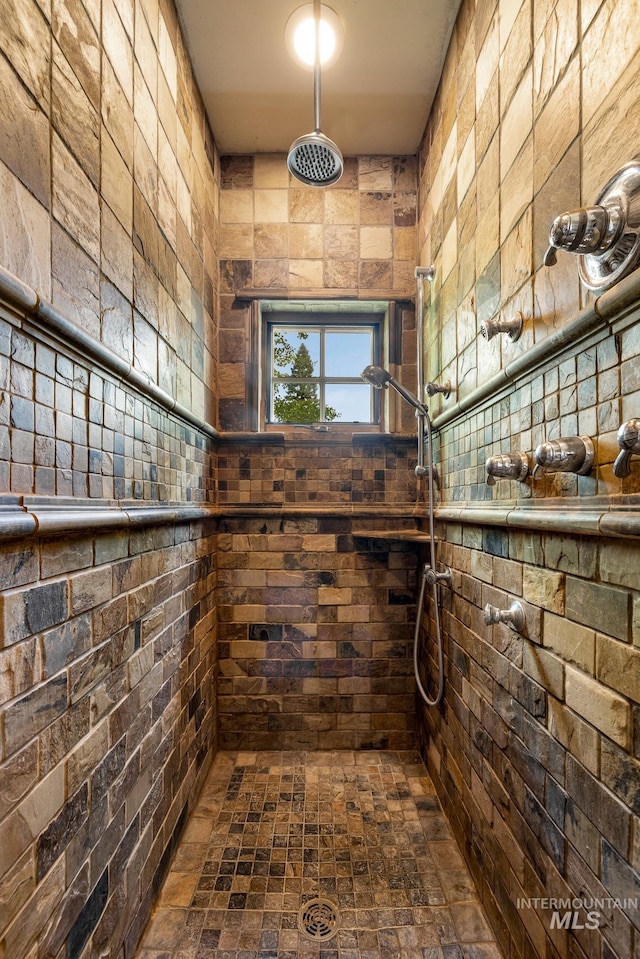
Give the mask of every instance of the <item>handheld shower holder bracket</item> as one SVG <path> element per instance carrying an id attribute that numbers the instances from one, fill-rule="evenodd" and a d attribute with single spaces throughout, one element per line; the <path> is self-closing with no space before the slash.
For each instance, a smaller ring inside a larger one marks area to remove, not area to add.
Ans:
<path id="1" fill-rule="evenodd" d="M 451 586 L 452 573 L 450 567 L 446 567 L 444 571 L 440 572 L 425 564 L 423 571 L 423 575 L 427 584 L 433 586 L 439 583 L 446 583 L 446 585 Z"/>

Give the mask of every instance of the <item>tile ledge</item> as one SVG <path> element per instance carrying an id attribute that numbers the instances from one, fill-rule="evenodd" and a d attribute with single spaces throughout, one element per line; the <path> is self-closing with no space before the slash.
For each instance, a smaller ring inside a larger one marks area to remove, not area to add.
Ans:
<path id="1" fill-rule="evenodd" d="M 554 509 L 548 503 L 544 506 L 520 505 L 514 502 L 497 507 L 461 505 L 457 507 L 441 507 L 436 510 L 436 521 L 480 525 L 502 526 L 508 529 L 529 529 L 583 535 L 640 539 L 640 503 L 614 505 L 594 504 L 592 509 L 566 502 L 558 501 Z"/>

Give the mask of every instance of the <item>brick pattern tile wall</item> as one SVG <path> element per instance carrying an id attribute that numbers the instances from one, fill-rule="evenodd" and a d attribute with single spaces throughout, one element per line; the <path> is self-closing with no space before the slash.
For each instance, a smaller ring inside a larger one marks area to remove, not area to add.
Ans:
<path id="1" fill-rule="evenodd" d="M 218 542 L 219 588 L 219 656 L 220 670 L 218 703 L 221 747 L 259 749 L 408 748 L 415 744 L 415 686 L 411 653 L 415 612 L 416 550 L 407 543 L 352 536 L 355 530 L 381 528 L 381 521 L 318 515 L 310 508 L 305 516 L 271 519 L 222 519 Z M 395 529 L 413 523 L 394 519 Z"/>
<path id="2" fill-rule="evenodd" d="M 13 959 L 89 955 L 131 957 L 215 748 L 215 526 L 210 522 L 162 524 L 158 504 L 211 504 L 215 495 L 209 439 L 129 387 L 4 303 L 0 308 L 0 506 L 17 511 L 36 502 L 63 515 L 91 502 L 106 528 L 78 528 L 75 535 L 6 540 L 0 546 L 0 952 Z M 7 0 L 0 12 L 0 264 L 66 317 L 201 420 L 213 420 L 216 340 L 212 320 L 217 292 L 217 200 L 219 165 L 171 0 L 124 2 Z M 148 507 L 150 522 L 108 532 L 112 520 L 121 525 L 130 504 Z"/>
<path id="3" fill-rule="evenodd" d="M 637 613 L 640 596 L 638 575 L 639 545 L 603 539 L 599 542 L 549 533 L 514 533 L 448 524 L 439 557 L 453 569 L 453 590 L 443 595 L 447 680 L 445 710 L 424 710 L 421 721 L 425 753 L 447 813 L 473 872 L 486 908 L 507 955 L 569 955 L 582 958 L 635 956 L 640 942 L 640 761 L 640 636 Z M 524 899 L 607 900 L 593 908 L 599 915 L 596 928 L 586 928 L 588 907 L 579 906 L 572 932 L 553 924 L 554 906 L 518 906 Z M 523 636 L 503 625 L 485 626 L 482 609 L 486 602 L 506 609 L 514 598 L 521 601 L 527 618 Z M 613 900 L 628 902 L 616 909 Z"/>
<path id="4" fill-rule="evenodd" d="M 0 888 L 3 952 L 13 958 L 61 954 L 77 959 L 91 937 L 93 950 L 132 955 L 215 747 L 215 530 L 194 524 L 9 544 L 0 547 L 0 567 L 4 591 L 0 599 L 2 732 L 0 764 Z"/>
<path id="5" fill-rule="evenodd" d="M 440 558 L 453 568 L 453 590 L 442 590 L 447 666 L 445 702 L 441 710 L 421 710 L 420 729 L 426 759 L 506 955 L 606 959 L 636 956 L 640 947 L 640 911 L 632 906 L 640 891 L 640 755 L 638 713 L 640 698 L 637 610 L 640 593 L 637 543 L 560 531 L 573 509 L 638 508 L 639 470 L 625 480 L 613 476 L 618 424 L 637 413 L 638 324 L 598 331 L 585 346 L 573 345 L 495 394 L 471 405 L 470 394 L 575 317 L 594 298 L 579 284 L 576 259 L 560 253 L 555 267 L 541 265 L 554 216 L 593 200 L 611 175 L 635 154 L 640 35 L 630 27 L 633 4 L 626 2 L 471 2 L 463 1 L 420 153 L 418 217 L 419 262 L 437 266 L 426 315 L 425 362 L 428 379 L 451 379 L 456 397 L 434 402 L 435 414 L 462 400 L 468 410 L 441 428 L 437 437 L 442 503 L 449 508 L 470 503 L 506 513 L 513 507 L 543 507 L 557 530 L 520 532 L 474 520 L 441 524 Z M 559 473 L 523 483 L 504 481 L 487 487 L 484 458 L 504 450 L 532 452 L 542 440 L 581 434 L 594 438 L 597 465 L 586 477 Z M 598 928 L 586 929 L 583 909 L 570 930 L 553 925 L 553 909 L 518 907 L 519 899 L 630 899 L 630 908 L 601 907 Z M 501 625 L 486 627 L 482 612 L 486 602 L 505 609 L 515 597 L 523 601 L 527 623 L 524 637 Z M 524 315 L 524 332 L 516 343 L 501 335 L 487 342 L 480 334 L 481 321 L 516 313 Z M 596 67 L 613 33 L 623 36 L 615 65 L 605 74 Z"/>

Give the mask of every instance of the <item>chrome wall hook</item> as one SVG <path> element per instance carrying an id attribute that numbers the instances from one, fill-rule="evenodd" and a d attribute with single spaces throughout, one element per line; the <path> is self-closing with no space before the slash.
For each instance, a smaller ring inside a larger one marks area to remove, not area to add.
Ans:
<path id="1" fill-rule="evenodd" d="M 495 485 L 497 478 L 504 478 L 517 480 L 521 482 L 525 480 L 529 473 L 529 461 L 527 453 L 523 452 L 516 453 L 506 452 L 487 458 L 485 465 L 487 476 L 487 484 L 491 486 Z"/>
<path id="2" fill-rule="evenodd" d="M 525 625 L 525 615 L 524 610 L 520 602 L 514 601 L 508 609 L 500 609 L 488 603 L 484 608 L 484 620 L 486 625 L 491 625 L 499 623 L 503 623 L 516 632 L 521 633 Z"/>
<path id="3" fill-rule="evenodd" d="M 593 442 L 589 436 L 581 436 L 577 437 L 568 437 L 547 441 L 539 445 L 534 452 L 535 466 L 532 473 L 532 477 L 536 477 L 543 472 L 567 472 L 585 476 L 591 469 L 595 454 Z"/>
<path id="4" fill-rule="evenodd" d="M 480 332 L 485 339 L 489 340 L 499 333 L 506 333 L 512 341 L 516 341 L 520 336 L 522 331 L 524 319 L 522 313 L 518 311 L 507 319 L 500 317 L 482 322 L 480 328 Z"/>
<path id="5" fill-rule="evenodd" d="M 627 478 L 631 473 L 631 466 L 630 461 L 633 454 L 640 454 L 640 418 L 633 418 L 621 424 L 617 434 L 617 441 L 621 451 L 616 458 L 613 467 L 614 475 L 619 478 Z"/>

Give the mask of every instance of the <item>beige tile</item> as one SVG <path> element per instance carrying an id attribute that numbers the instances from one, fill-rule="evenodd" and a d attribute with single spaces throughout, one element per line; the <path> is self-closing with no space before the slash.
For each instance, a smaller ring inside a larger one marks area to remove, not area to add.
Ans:
<path id="1" fill-rule="evenodd" d="M 309 187 L 305 188 L 290 188 L 289 193 L 289 218 L 290 222 L 322 223 L 324 219 L 324 207 L 325 199 L 332 195 L 331 191 L 323 191 Z"/>
<path id="2" fill-rule="evenodd" d="M 220 228 L 219 252 L 220 257 L 224 259 L 253 259 L 253 239 L 254 233 L 252 227 L 248 224 L 243 225 L 235 224 L 222 224 Z"/>
<path id="3" fill-rule="evenodd" d="M 5 268 L 46 298 L 51 298 L 51 231 L 49 213 L 7 168 L 4 164 L 0 162 L 0 194 L 3 199 L 4 215 L 0 224 L 0 260 Z M 59 213 L 67 218 L 66 210 Z"/>
<path id="4" fill-rule="evenodd" d="M 532 127 L 532 70 L 528 69 L 523 77 L 503 118 L 500 130 L 500 165 L 502 178 L 507 173 L 511 165 L 530 134 Z"/>
<path id="5" fill-rule="evenodd" d="M 360 249 L 359 251 L 361 259 L 389 259 L 393 256 L 392 233 L 391 227 L 368 226 L 360 228 Z"/>
<path id="6" fill-rule="evenodd" d="M 342 259 L 357 259 L 359 252 L 359 241 L 358 228 L 355 226 L 326 226 L 324 233 L 324 256 L 329 259 L 339 260 Z"/>
<path id="7" fill-rule="evenodd" d="M 393 169 L 392 164 L 392 159 L 389 157 L 372 157 L 358 157 L 358 186 L 360 190 L 369 191 L 391 191 L 393 184 L 392 173 Z"/>
<path id="8" fill-rule="evenodd" d="M 52 145 L 52 160 L 53 194 L 52 211 L 54 216 L 76 240 L 83 249 L 97 262 L 100 248 L 99 239 L 99 204 L 97 192 L 60 139 L 54 134 Z"/>
<path id="9" fill-rule="evenodd" d="M 606 0 L 583 39 L 581 60 L 583 65 L 582 84 L 582 117 L 583 125 L 587 125 L 611 89 L 625 73 L 640 47 L 640 39 L 636 30 L 630 29 L 629 25 L 637 21 L 637 6 L 635 0 Z M 616 54 L 610 69 L 606 71 L 598 68 L 598 62 L 601 58 L 602 51 L 608 49 L 610 40 L 612 36 L 616 37 Z"/>
<path id="10" fill-rule="evenodd" d="M 254 194 L 255 216 L 256 222 L 263 223 L 286 223 L 288 220 L 288 191 L 284 189 L 256 189 Z"/>
<path id="11" fill-rule="evenodd" d="M 289 284 L 292 288 L 316 290 L 321 289 L 323 277 L 323 260 L 302 260 L 298 259 L 289 261 Z"/>
<path id="12" fill-rule="evenodd" d="M 551 172 L 556 168 L 572 142 L 578 136 L 580 120 L 580 84 L 579 61 L 575 59 L 560 82 L 536 121 L 535 128 L 535 150 L 534 189 L 536 194 Z"/>
<path id="13" fill-rule="evenodd" d="M 532 203 L 534 190 L 533 185 L 533 138 L 530 137 L 502 181 L 500 193 L 501 202 L 500 213 L 500 237 L 503 242 L 513 227 Z"/>
<path id="14" fill-rule="evenodd" d="M 254 249 L 256 258 L 270 258 L 285 257 L 289 255 L 289 229 L 287 224 L 273 223 L 257 223 L 254 227 Z"/>
<path id="15" fill-rule="evenodd" d="M 359 219 L 359 195 L 356 191 L 338 190 L 334 190 L 326 193 L 325 198 L 325 222 L 332 225 L 337 224 L 357 224 Z"/>
<path id="16" fill-rule="evenodd" d="M 505 301 L 514 294 L 529 277 L 532 254 L 532 215 L 531 208 L 528 208 L 517 224 L 512 230 L 502 245 L 501 252 L 501 297 Z"/>
<path id="17" fill-rule="evenodd" d="M 476 61 L 475 81 L 476 89 L 476 112 L 478 113 L 490 89 L 492 79 L 498 67 L 500 48 L 499 22 L 496 16 L 492 21 L 481 47 L 477 54 Z"/>
<path id="18" fill-rule="evenodd" d="M 287 188 L 289 184 L 289 172 L 287 166 L 285 154 L 268 155 L 266 154 L 257 154 L 254 158 L 254 185 L 256 189 L 275 188 Z"/>
<path id="19" fill-rule="evenodd" d="M 290 224 L 289 229 L 289 255 L 295 259 L 302 259 L 309 258 L 314 259 L 321 258 L 323 254 L 323 244 L 324 240 L 323 227 L 318 224 Z"/>
<path id="20" fill-rule="evenodd" d="M 220 200 L 220 220 L 222 224 L 253 223 L 254 217 L 254 212 L 253 205 L 254 195 L 252 190 L 238 189 L 234 190 L 221 191 Z"/>

